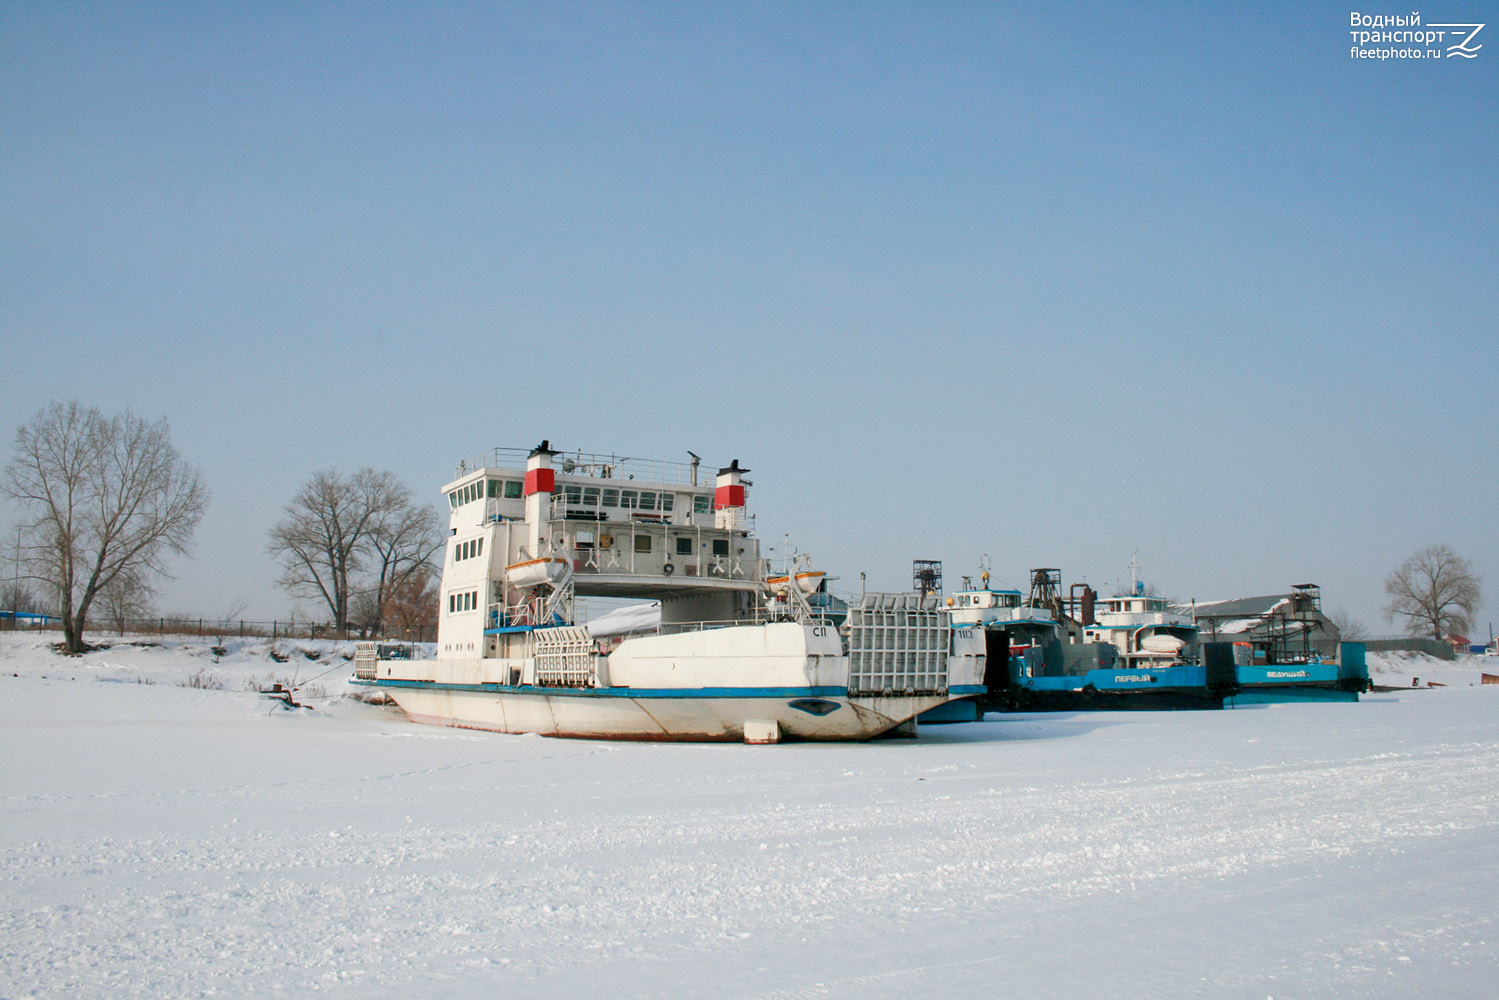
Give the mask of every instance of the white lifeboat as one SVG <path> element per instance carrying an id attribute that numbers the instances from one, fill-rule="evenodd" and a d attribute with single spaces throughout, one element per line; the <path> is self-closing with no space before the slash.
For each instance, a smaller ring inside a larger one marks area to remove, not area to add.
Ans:
<path id="1" fill-rule="evenodd" d="M 556 582 L 566 575 L 570 567 L 568 560 L 557 556 L 552 556 L 528 560 L 508 565 L 506 569 L 506 579 L 512 585 L 519 588 L 529 588 Z"/>
<path id="2" fill-rule="evenodd" d="M 1145 652 L 1169 654 L 1179 653 L 1185 644 L 1184 640 L 1176 636 L 1157 634 L 1152 634 L 1143 638 L 1140 643 L 1140 649 Z"/>
<path id="3" fill-rule="evenodd" d="M 799 590 L 806 595 L 816 592 L 826 574 L 822 571 L 803 571 L 793 575 L 787 574 L 774 575 L 767 577 L 766 584 L 773 595 L 783 595 L 787 593 L 791 580 L 794 579 Z"/>

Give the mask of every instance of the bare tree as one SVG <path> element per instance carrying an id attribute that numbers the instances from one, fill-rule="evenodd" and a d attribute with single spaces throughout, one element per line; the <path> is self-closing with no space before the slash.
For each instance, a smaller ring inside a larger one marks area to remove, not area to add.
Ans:
<path id="1" fill-rule="evenodd" d="M 21 614 L 51 613 L 52 609 L 49 604 L 42 599 L 28 581 L 16 578 L 4 581 L 0 588 L 0 612 L 5 612 L 8 621 L 15 622 L 15 616 Z"/>
<path id="2" fill-rule="evenodd" d="M 248 602 L 242 598 L 236 598 L 220 609 L 216 617 L 218 621 L 215 645 L 210 649 L 214 656 L 214 662 L 218 662 L 218 658 L 226 654 L 226 636 L 233 630 L 235 621 L 242 618 Z"/>
<path id="3" fill-rule="evenodd" d="M 1476 611 L 1482 604 L 1481 580 L 1472 570 L 1467 560 L 1445 545 L 1432 545 L 1419 551 L 1404 561 L 1385 581 L 1385 589 L 1392 599 L 1384 610 L 1388 620 L 1403 618 L 1406 631 L 1413 635 L 1428 635 L 1439 640 L 1470 631 Z"/>
<path id="4" fill-rule="evenodd" d="M 351 626 L 358 628 L 361 632 L 370 633 L 377 631 L 381 616 L 379 592 L 373 589 L 358 590 L 351 596 L 349 614 Z"/>
<path id="5" fill-rule="evenodd" d="M 408 575 L 390 589 L 384 604 L 384 623 L 392 636 L 408 636 L 414 639 L 424 636 L 435 636 L 439 605 L 439 599 L 436 574 L 424 568 Z"/>
<path id="6" fill-rule="evenodd" d="M 155 588 L 139 573 L 131 569 L 121 573 L 106 586 L 100 589 L 96 599 L 100 609 L 108 622 L 114 625 L 117 633 L 123 634 L 126 630 L 129 620 L 147 617 L 151 612 L 153 599 L 156 594 Z"/>
<path id="7" fill-rule="evenodd" d="M 328 607 L 336 628 L 345 629 L 359 616 L 353 615 L 355 596 L 368 591 L 374 598 L 362 602 L 374 628 L 380 625 L 382 602 L 389 587 L 429 564 L 432 554 L 443 545 L 435 512 L 413 503 L 410 490 L 391 473 L 365 468 L 347 478 L 331 468 L 314 474 L 285 509 L 285 517 L 272 528 L 268 551 L 283 562 L 282 584 L 295 596 L 319 600 Z"/>
<path id="8" fill-rule="evenodd" d="M 1336 627 L 1339 637 L 1342 641 L 1356 642 L 1366 640 L 1369 636 L 1369 631 L 1362 621 L 1355 618 L 1347 610 L 1340 608 L 1336 608 L 1327 613 L 1326 617 Z"/>
<path id="9" fill-rule="evenodd" d="M 430 574 L 434 569 L 432 558 L 444 545 L 440 521 L 433 507 L 413 503 L 410 490 L 392 478 L 391 487 L 385 495 L 387 506 L 376 519 L 370 535 L 370 563 L 375 577 L 371 588 L 374 598 L 372 621 L 377 628 L 385 623 L 384 606 L 390 594 L 415 576 Z"/>
<path id="10" fill-rule="evenodd" d="M 0 610 L 12 612 L 46 613 L 49 609 L 46 603 L 26 580 L 12 579 L 0 584 Z"/>
<path id="11" fill-rule="evenodd" d="M 337 627 L 345 627 L 349 617 L 350 575 L 358 570 L 370 514 L 355 480 L 346 478 L 332 468 L 315 472 L 284 509 L 285 517 L 272 528 L 268 551 L 283 562 L 282 585 L 296 597 L 319 598 L 328 606 Z"/>
<path id="12" fill-rule="evenodd" d="M 112 418 L 72 401 L 51 403 L 17 431 L 14 456 L 6 467 L 3 488 L 26 512 L 24 557 L 33 578 L 44 581 L 57 595 L 67 653 L 86 651 L 84 638 L 88 615 L 99 593 L 127 573 L 143 578 L 165 574 L 164 561 L 169 555 L 186 553 L 210 496 L 196 468 L 185 462 L 172 445 L 166 420 L 150 423 L 128 411 Z"/>
<path id="13" fill-rule="evenodd" d="M 29 566 L 23 577 L 23 554 L 21 530 L 19 526 L 12 532 L 8 532 L 4 542 L 0 547 L 0 566 L 5 572 L 5 579 L 0 585 L 0 612 L 7 612 L 10 620 L 14 621 L 13 616 L 23 613 L 51 613 L 55 611 L 52 605 L 42 597 L 30 575 Z"/>

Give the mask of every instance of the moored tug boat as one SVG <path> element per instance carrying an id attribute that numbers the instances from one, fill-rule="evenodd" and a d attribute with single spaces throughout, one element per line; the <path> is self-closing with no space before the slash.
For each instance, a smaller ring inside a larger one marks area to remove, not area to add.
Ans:
<path id="1" fill-rule="evenodd" d="M 1118 653 L 1117 666 L 1093 682 L 1097 689 L 1118 692 L 1138 691 L 1148 693 L 1149 701 L 1180 707 L 1216 707 L 1221 700 L 1223 685 L 1212 685 L 1203 661 L 1199 632 L 1189 616 L 1176 613 L 1165 598 L 1145 594 L 1143 585 L 1135 580 L 1129 593 L 1106 598 L 1094 622 L 1084 628 L 1084 641 L 1111 645 Z M 1201 699 L 1211 699 L 1211 706 L 1197 704 Z"/>
<path id="2" fill-rule="evenodd" d="M 1162 599 L 1145 596 L 1137 583 L 1132 587 L 1136 594 L 1109 598 L 1095 617 L 1095 592 L 1079 583 L 1083 596 L 1063 599 L 1060 593 L 1060 571 L 1055 569 L 1033 569 L 1031 593 L 989 588 L 987 569 L 981 575 L 979 588 L 966 587 L 949 598 L 955 624 L 972 624 L 985 634 L 987 655 L 984 704 L 992 708 L 1016 710 L 1219 708 L 1225 685 L 1233 683 L 1231 673 L 1222 675 L 1223 684 L 1212 686 L 1201 660 L 1196 630 L 1189 620 L 1170 611 Z"/>
<path id="3" fill-rule="evenodd" d="M 1019 590 L 990 587 L 990 574 L 987 568 L 981 571 L 978 588 L 966 586 L 947 599 L 954 625 L 974 626 L 983 635 L 986 655 L 984 682 L 986 693 L 973 699 L 981 719 L 983 707 L 1015 708 L 1027 690 L 1033 690 L 1038 681 L 1043 687 L 1053 678 L 1044 678 L 1044 663 L 1057 661 L 1060 647 L 1058 622 L 1051 611 L 1027 602 Z M 955 721 L 954 706 L 944 706 L 930 719 L 946 718 Z"/>
<path id="4" fill-rule="evenodd" d="M 933 597 L 868 593 L 839 623 L 807 599 L 824 577 L 804 568 L 772 584 L 746 511 L 747 482 L 737 460 L 720 469 L 712 485 L 700 482 L 700 462 L 674 463 L 555 451 L 544 441 L 534 450 L 496 449 L 444 487 L 451 510 L 435 658 L 388 657 L 376 643 L 359 644 L 355 682 L 384 691 L 415 721 L 509 733 L 611 739 L 775 742 L 780 739 L 859 740 L 914 726 L 919 712 L 982 692 L 984 641 L 973 628 L 955 626 Z M 654 634 L 630 636 L 613 645 L 599 642 L 573 616 L 579 596 L 659 600 L 662 618 Z"/>

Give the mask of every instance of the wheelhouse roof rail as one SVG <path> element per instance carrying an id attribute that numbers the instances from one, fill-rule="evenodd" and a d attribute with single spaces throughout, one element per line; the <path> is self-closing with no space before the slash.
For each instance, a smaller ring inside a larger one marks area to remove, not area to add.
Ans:
<path id="1" fill-rule="evenodd" d="M 676 485 L 711 486 L 718 467 L 705 462 L 699 464 L 577 451 L 561 451 L 554 454 L 552 466 L 560 474 L 604 479 L 629 480 Z M 525 470 L 530 448 L 494 448 L 482 454 L 476 462 L 459 464 L 459 477 L 485 468 L 495 470 Z"/>

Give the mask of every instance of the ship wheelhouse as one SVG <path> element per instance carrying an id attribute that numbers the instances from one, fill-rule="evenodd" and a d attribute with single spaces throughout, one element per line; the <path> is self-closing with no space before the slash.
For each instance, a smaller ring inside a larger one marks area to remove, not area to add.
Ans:
<path id="1" fill-rule="evenodd" d="M 1189 619 L 1171 610 L 1169 601 L 1164 597 L 1135 593 L 1106 598 L 1096 623 L 1085 628 L 1084 637 L 1086 642 L 1108 643 L 1116 647 L 1128 666 L 1163 666 L 1179 662 L 1194 662 L 1198 655 L 1199 644 L 1198 629 Z"/>

